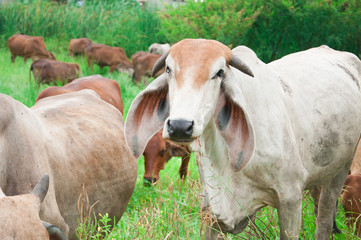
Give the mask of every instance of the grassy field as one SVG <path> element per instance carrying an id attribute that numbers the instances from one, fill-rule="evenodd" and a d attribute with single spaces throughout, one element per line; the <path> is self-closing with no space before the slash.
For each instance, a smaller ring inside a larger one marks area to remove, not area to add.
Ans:
<path id="1" fill-rule="evenodd" d="M 122 218 L 108 238 L 113 239 L 200 239 L 202 226 L 200 206 L 202 190 L 202 186 L 199 180 L 198 171 L 194 155 L 192 155 L 187 179 L 181 183 L 178 174 L 178 169 L 180 165 L 180 159 L 173 158 L 161 173 L 160 181 L 156 186 L 148 187 L 143 187 L 144 161 L 142 157 L 138 163 L 139 168 L 137 181 L 134 193 Z M 5 48 L 0 48 L 0 92 L 9 95 L 31 108 L 38 93 L 48 85 L 43 85 L 38 90 L 33 80 L 29 82 L 29 69 L 31 61 L 24 63 L 22 58 L 17 58 L 15 64 L 11 64 L 9 50 Z M 95 66 L 93 71 L 87 68 L 85 60 L 81 57 L 73 59 L 67 55 L 67 42 L 50 39 L 45 39 L 48 48 L 53 50 L 58 60 L 69 62 L 75 61 L 80 64 L 84 76 L 95 74 L 100 74 L 105 77 L 114 79 L 120 83 L 124 105 L 124 110 L 126 114 L 133 99 L 145 86 L 135 86 L 127 75 L 117 73 L 109 74 L 107 67 L 101 70 L 99 67 Z M 226 239 L 279 239 L 279 231 L 277 213 L 275 209 L 266 207 L 257 214 L 254 223 L 251 223 L 243 233 L 235 236 L 227 234 Z M 300 235 L 300 239 L 313 239 L 315 228 L 315 217 L 313 213 L 313 203 L 309 194 L 305 193 L 303 208 L 303 218 Z M 337 222 L 343 233 L 342 235 L 333 235 L 334 239 L 357 239 L 345 225 L 345 219 L 342 207 L 339 207 Z M 88 236 L 88 239 L 97 239 L 94 233 L 94 238 Z M 99 232 L 105 228 L 98 228 Z"/>

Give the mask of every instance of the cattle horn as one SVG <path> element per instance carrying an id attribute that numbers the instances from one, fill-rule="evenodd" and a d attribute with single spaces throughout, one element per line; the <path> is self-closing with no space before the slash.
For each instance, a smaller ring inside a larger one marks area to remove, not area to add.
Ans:
<path id="1" fill-rule="evenodd" d="M 232 55 L 232 57 L 229 63 L 229 65 L 230 65 L 236 68 L 242 72 L 252 77 L 254 77 L 254 75 L 250 69 L 244 62 L 234 55 Z"/>
<path id="2" fill-rule="evenodd" d="M 169 51 L 168 51 L 162 55 L 157 61 L 153 67 L 152 74 L 153 78 L 165 65 L 165 61 L 169 53 Z"/>
<path id="3" fill-rule="evenodd" d="M 46 195 L 49 187 L 49 175 L 47 174 L 45 174 L 39 181 L 35 187 L 34 188 L 32 192 L 32 194 L 38 197 L 39 197 L 40 201 L 42 202 Z"/>
<path id="4" fill-rule="evenodd" d="M 57 240 L 68 240 L 68 239 L 64 232 L 58 227 L 54 225 L 48 223 L 44 221 L 42 221 L 43 224 L 47 231 L 48 231 L 49 237 L 50 240 L 56 239 Z"/>

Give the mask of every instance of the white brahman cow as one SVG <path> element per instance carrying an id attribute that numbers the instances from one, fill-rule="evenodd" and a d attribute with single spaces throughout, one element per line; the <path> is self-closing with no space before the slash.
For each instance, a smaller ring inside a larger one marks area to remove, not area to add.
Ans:
<path id="1" fill-rule="evenodd" d="M 122 115 L 116 108 L 104 101 L 92 90 L 85 90 L 49 97 L 40 100 L 30 109 L 21 103 L 6 95 L 0 93 L 0 187 L 7 196 L 26 194 L 30 192 L 41 177 L 45 174 L 49 174 L 50 181 L 49 189 L 40 209 L 40 219 L 60 227 L 71 240 L 76 239 L 75 232 L 80 218 L 77 205 L 79 196 L 82 192 L 83 183 L 88 196 L 90 205 L 95 203 L 93 211 L 96 215 L 108 213 L 111 220 L 119 221 L 129 201 L 134 189 L 137 176 L 137 162 L 131 154 L 125 143 L 123 128 L 124 124 Z"/>
<path id="2" fill-rule="evenodd" d="M 192 151 L 199 152 L 201 157 L 198 161 L 200 175 L 205 189 L 203 207 L 211 210 L 213 218 L 218 220 L 213 226 L 223 231 L 236 234 L 241 232 L 258 210 L 267 205 L 273 206 L 278 210 L 281 239 L 298 238 L 300 230 L 303 190 L 321 186 L 321 191 L 315 239 L 328 239 L 331 234 L 334 208 L 352 161 L 361 131 L 361 94 L 360 90 L 361 62 L 355 55 L 345 52 L 336 51 L 324 46 L 293 54 L 268 64 L 264 64 L 253 51 L 245 47 L 238 47 L 232 51 L 224 45 L 214 40 L 194 39 L 185 39 L 172 46 L 168 54 L 164 55 L 154 66 L 154 73 L 165 66 L 165 73 L 160 76 L 135 98 L 129 111 L 125 128 L 127 143 L 136 158 L 141 155 L 149 139 L 164 126 L 163 137 L 176 143 L 190 145 Z M 210 231 L 208 237 L 211 239 L 216 237 L 215 231 Z"/>

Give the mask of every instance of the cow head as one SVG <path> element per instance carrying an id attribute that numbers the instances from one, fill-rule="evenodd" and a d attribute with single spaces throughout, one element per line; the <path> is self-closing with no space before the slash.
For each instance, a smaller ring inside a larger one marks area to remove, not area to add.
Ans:
<path id="1" fill-rule="evenodd" d="M 40 180 L 31 193 L 27 194 L 7 197 L 0 188 L 0 215 L 2 219 L 0 222 L 0 239 L 40 239 L 63 240 L 67 239 L 66 235 L 57 227 L 48 223 L 41 221 L 39 217 L 40 205 L 47 193 L 49 185 L 49 175 L 44 175 Z"/>
<path id="2" fill-rule="evenodd" d="M 155 80 L 135 98 L 130 108 L 126 122 L 125 130 L 127 142 L 135 157 L 140 157 L 147 143 L 152 136 L 163 127 L 163 137 L 179 144 L 189 144 L 204 134 L 206 129 L 212 125 L 216 127 L 223 138 L 228 148 L 228 153 L 233 170 L 238 171 L 243 168 L 253 155 L 254 149 L 254 135 L 252 125 L 242 99 L 242 95 L 237 89 L 237 80 L 234 76 L 231 66 L 252 77 L 253 73 L 241 60 L 234 56 L 228 47 L 214 40 L 194 39 L 185 39 L 172 46 L 170 50 L 158 60 L 153 69 L 153 75 L 165 66 L 165 72 Z"/>
<path id="3" fill-rule="evenodd" d="M 163 139 L 162 136 L 162 130 L 154 135 L 149 141 L 147 145 L 143 154 L 144 156 L 145 166 L 144 181 L 145 179 L 144 185 L 148 186 L 148 182 L 152 184 L 157 182 L 160 177 L 160 172 L 165 166 L 168 161 L 174 156 L 182 157 L 183 158 L 190 155 L 189 150 L 185 147 L 179 146 Z"/>
<path id="4" fill-rule="evenodd" d="M 162 137 L 162 132 L 160 131 L 157 133 L 151 138 L 146 147 L 143 156 L 144 154 L 145 167 L 144 180 L 149 181 L 147 182 L 153 183 L 157 182 L 159 179 L 160 170 L 164 168 L 166 163 L 171 157 L 168 152 L 167 150 L 167 146 L 166 142 Z"/>

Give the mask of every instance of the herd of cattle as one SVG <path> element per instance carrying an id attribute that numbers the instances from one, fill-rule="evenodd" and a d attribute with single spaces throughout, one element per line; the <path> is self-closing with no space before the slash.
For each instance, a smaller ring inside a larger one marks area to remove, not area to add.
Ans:
<path id="1" fill-rule="evenodd" d="M 143 77 L 150 77 L 153 66 L 163 53 L 169 50 L 170 44 L 160 44 L 156 43 L 151 45 L 148 52 L 141 51 L 136 53 L 131 56 L 132 62 L 128 59 L 123 48 L 119 47 L 113 47 L 102 44 L 94 43 L 88 38 L 71 39 L 69 46 L 69 55 L 86 55 L 88 66 L 92 68 L 94 64 L 98 64 L 102 68 L 109 65 L 109 72 L 117 71 L 129 74 L 136 83 L 140 83 Z M 11 59 L 13 63 L 18 55 L 24 57 L 24 62 L 30 58 L 34 61 L 29 70 L 33 73 L 35 80 L 39 83 L 48 83 L 60 80 L 64 84 L 69 82 L 81 76 L 81 69 L 77 63 L 67 63 L 58 61 L 52 52 L 47 51 L 45 43 L 42 37 L 38 36 L 31 36 L 20 34 L 15 34 L 8 39 L 8 44 L 11 54 Z M 146 84 L 148 84 L 147 79 L 145 78 Z"/>
<path id="2" fill-rule="evenodd" d="M 190 152 L 197 152 L 200 177 L 204 187 L 202 209 L 212 212 L 205 239 L 217 239 L 219 230 L 236 234 L 243 231 L 258 210 L 267 205 L 278 208 L 281 239 L 298 238 L 302 219 L 302 199 L 304 190 L 313 189 L 317 216 L 316 239 L 329 239 L 332 229 L 336 230 L 335 220 L 338 198 L 342 192 L 341 203 L 346 212 L 349 226 L 357 225 L 355 234 L 361 234 L 358 218 L 361 213 L 361 147 L 357 148 L 361 133 L 361 61 L 353 54 L 337 51 L 324 46 L 289 55 L 268 64 L 263 63 L 250 48 L 239 46 L 232 50 L 217 41 L 201 39 L 185 39 L 173 45 L 152 45 L 148 52 L 138 52 L 128 59 L 123 49 L 94 43 L 86 38 L 70 40 L 69 55 L 85 54 L 89 65 L 109 66 L 111 71 L 117 70 L 130 74 L 138 84 L 146 73 L 158 77 L 133 100 L 124 125 L 123 118 L 123 104 L 119 85 L 116 81 L 97 75 L 78 78 L 81 72 L 78 65 L 59 62 L 52 53 L 47 51 L 42 38 L 15 34 L 8 41 L 12 62 L 18 56 L 33 59 L 31 69 L 38 84 L 62 79 L 65 86 L 45 88 L 38 96 L 35 105 L 30 108 L 4 94 L 0 94 L 0 216 L 7 220 L 0 223 L 0 239 L 76 239 L 75 232 L 78 222 L 77 201 L 84 185 L 95 213 L 106 213 L 117 222 L 121 217 L 133 192 L 137 176 L 137 159 L 143 154 L 145 159 L 144 179 L 152 183 L 159 181 L 159 172 L 173 155 L 183 157 L 179 173 L 181 178 L 186 178 Z"/>
<path id="3" fill-rule="evenodd" d="M 91 203 L 99 202 L 93 207 L 94 212 L 109 213 L 110 218 L 118 221 L 123 213 L 133 191 L 137 174 L 137 163 L 130 153 L 124 139 L 123 104 L 119 84 L 114 80 L 97 75 L 78 78 L 79 66 L 75 63 L 65 63 L 54 60 L 55 56 L 47 51 L 42 38 L 23 35 L 13 35 L 8 41 L 13 63 L 17 55 L 33 59 L 31 69 L 38 84 L 58 80 L 68 83 L 63 86 L 51 86 L 40 92 L 36 99 L 36 103 L 30 109 L 8 96 L 0 94 L 1 116 L 8 116 L 1 119 L 0 126 L 1 151 L 0 204 L 0 213 L 2 217 L 9 216 L 13 221 L 1 222 L 0 239 L 12 238 L 19 239 L 43 239 L 45 227 L 53 237 L 76 239 L 75 232 L 78 222 L 77 200 L 84 184 Z M 181 179 L 186 176 L 190 154 L 188 148 L 176 145 L 164 140 L 159 133 L 154 135 L 144 151 L 145 161 L 145 180 L 153 183 L 159 180 L 159 173 L 171 156 L 182 156 L 182 163 L 180 170 Z M 37 198 L 28 194 L 43 175 L 47 175 L 38 184 L 43 185 L 41 197 Z M 79 54 L 81 46 L 75 44 L 86 40 L 81 38 L 80 41 L 72 40 L 69 49 L 70 55 Z M 118 53 L 110 47 L 95 43 L 92 57 L 103 49 L 110 48 L 106 53 Z M 22 214 L 28 211 L 32 211 L 26 219 Z M 17 210 L 6 206 L 15 204 Z M 115 69 L 119 69 L 119 63 L 114 64 Z M 143 55 L 156 55 L 143 52 Z M 34 216 L 38 222 L 34 225 Z M 120 51 L 124 56 L 124 51 Z"/>

